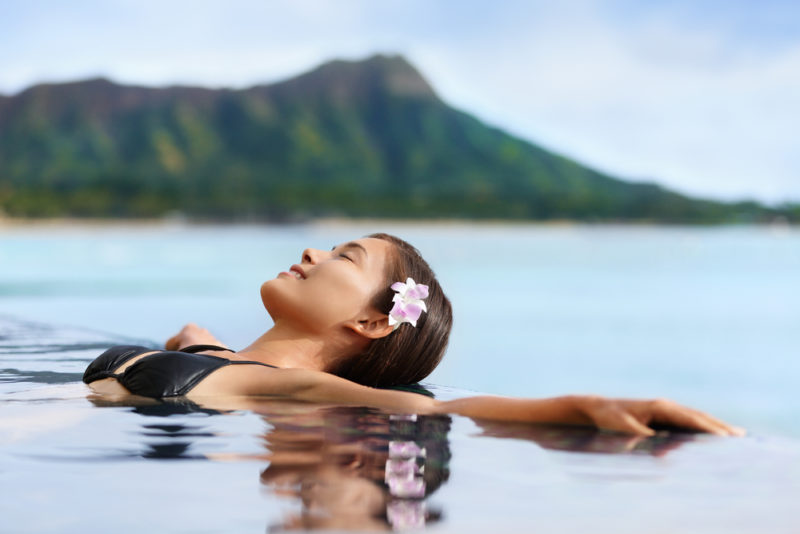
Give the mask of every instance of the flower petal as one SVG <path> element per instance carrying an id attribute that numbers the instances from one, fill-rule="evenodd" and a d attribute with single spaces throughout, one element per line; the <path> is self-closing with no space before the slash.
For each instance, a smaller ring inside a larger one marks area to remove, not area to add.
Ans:
<path id="1" fill-rule="evenodd" d="M 410 322 L 415 326 L 423 310 L 419 305 L 413 302 L 405 304 L 403 311 L 406 318 Z"/>
<path id="2" fill-rule="evenodd" d="M 406 294 L 407 298 L 419 299 L 423 299 L 427 298 L 429 293 L 429 289 L 427 285 L 421 284 L 416 284 L 414 287 L 409 289 Z"/>
<path id="3" fill-rule="evenodd" d="M 407 285 L 402 283 L 403 282 L 395 282 L 389 287 L 393 290 L 402 294 L 405 293 L 406 289 L 407 289 Z"/>

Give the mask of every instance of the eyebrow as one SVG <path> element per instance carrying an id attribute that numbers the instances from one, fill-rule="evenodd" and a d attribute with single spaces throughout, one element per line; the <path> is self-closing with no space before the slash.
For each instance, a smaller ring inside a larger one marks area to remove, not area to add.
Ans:
<path id="1" fill-rule="evenodd" d="M 366 248 L 362 245 L 356 242 L 349 242 L 342 245 L 340 245 L 344 248 L 356 248 L 361 249 L 365 256 L 369 255 L 368 254 Z M 338 247 L 334 246 L 331 250 L 334 250 Z"/>

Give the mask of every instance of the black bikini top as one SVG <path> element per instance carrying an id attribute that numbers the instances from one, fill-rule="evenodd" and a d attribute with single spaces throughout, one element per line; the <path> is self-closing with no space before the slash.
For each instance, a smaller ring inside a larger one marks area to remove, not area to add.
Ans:
<path id="1" fill-rule="evenodd" d="M 123 373 L 114 373 L 117 369 L 131 359 L 145 352 L 152 352 L 152 348 L 134 345 L 113 346 L 89 364 L 82 379 L 86 384 L 105 378 L 115 378 L 133 394 L 156 398 L 180 396 L 185 395 L 202 380 L 217 369 L 229 365 L 252 364 L 276 368 L 275 366 L 255 361 L 232 360 L 217 356 L 195 353 L 205 350 L 222 350 L 234 352 L 230 349 L 213 345 L 192 345 L 176 351 L 161 351 L 145 356 L 132 364 Z"/>

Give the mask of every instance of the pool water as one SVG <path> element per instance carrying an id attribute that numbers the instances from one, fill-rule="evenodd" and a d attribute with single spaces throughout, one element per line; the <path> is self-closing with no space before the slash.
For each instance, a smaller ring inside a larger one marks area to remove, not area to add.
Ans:
<path id="1" fill-rule="evenodd" d="M 796 532 L 800 525 L 793 514 L 800 485 L 800 447 L 795 439 L 760 435 L 737 438 L 674 432 L 643 439 L 584 428 L 476 422 L 460 417 L 389 414 L 363 408 L 326 406 L 266 400 L 247 410 L 217 411 L 176 403 L 108 404 L 92 397 L 79 379 L 87 363 L 108 345 L 142 341 L 91 331 L 25 321 L 6 316 L 0 320 L 0 473 L 2 532 L 276 532 L 290 530 L 429 530 L 445 532 Z M 440 398 L 453 398 L 470 392 L 427 385 Z"/>
<path id="2" fill-rule="evenodd" d="M 0 533 L 81 532 L 237 533 L 324 529 L 338 531 L 426 529 L 433 532 L 684 533 L 788 533 L 800 531 L 794 508 L 800 489 L 800 398 L 797 394 L 797 333 L 800 320 L 800 231 L 791 228 L 747 227 L 692 228 L 493 225 L 377 225 L 366 222 L 288 227 L 220 226 L 0 227 Z M 247 345 L 270 325 L 257 294 L 260 284 L 297 261 L 303 247 L 324 248 L 375 231 L 390 231 L 413 242 L 433 265 L 455 308 L 455 322 L 448 355 L 425 385 L 439 398 L 446 399 L 482 392 L 539 397 L 569 393 L 593 393 L 630 397 L 667 396 L 749 429 L 748 437 L 732 438 L 664 431 L 645 439 L 575 427 L 487 423 L 460 417 L 409 417 L 372 410 L 262 400 L 245 408 L 212 410 L 179 403 L 110 404 L 92 396 L 80 379 L 87 363 L 112 344 L 160 345 L 186 322 L 196 322 L 236 349 Z"/>

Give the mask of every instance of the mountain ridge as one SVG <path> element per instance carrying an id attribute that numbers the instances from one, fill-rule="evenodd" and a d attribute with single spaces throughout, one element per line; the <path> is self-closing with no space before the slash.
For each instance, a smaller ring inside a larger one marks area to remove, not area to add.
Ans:
<path id="1" fill-rule="evenodd" d="M 58 84 L 37 84 L 11 97 L 0 98 L 0 208 L 11 215 L 35 217 L 68 215 L 136 217 L 155 216 L 178 210 L 199 218 L 287 220 L 315 216 L 549 219 L 709 222 L 762 219 L 775 213 L 755 203 L 732 204 L 691 198 L 653 183 L 626 182 L 503 131 L 444 103 L 421 73 L 401 55 L 375 55 L 360 61 L 332 60 L 297 76 L 277 82 L 238 89 L 216 89 L 184 85 L 152 87 L 119 84 L 103 77 Z"/>

